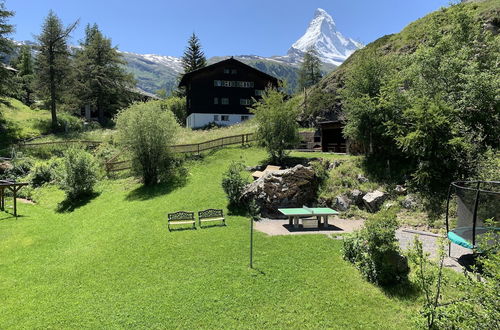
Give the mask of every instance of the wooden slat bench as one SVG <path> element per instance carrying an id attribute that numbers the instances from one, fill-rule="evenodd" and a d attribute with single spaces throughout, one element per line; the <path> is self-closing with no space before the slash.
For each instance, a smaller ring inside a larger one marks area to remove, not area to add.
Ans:
<path id="1" fill-rule="evenodd" d="M 196 224 L 195 219 L 194 212 L 179 211 L 177 212 L 168 214 L 168 230 L 171 231 L 170 225 L 184 224 L 191 224 L 193 225 L 193 229 L 196 229 Z"/>
<path id="2" fill-rule="evenodd" d="M 199 226 L 202 227 L 202 222 L 222 221 L 222 224 L 225 225 L 225 220 L 222 209 L 206 209 L 208 210 L 199 211 L 198 214 Z"/>

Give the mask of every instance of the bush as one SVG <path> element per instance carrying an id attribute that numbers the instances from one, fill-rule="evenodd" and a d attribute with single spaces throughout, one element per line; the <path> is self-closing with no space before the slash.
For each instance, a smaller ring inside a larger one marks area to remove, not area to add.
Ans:
<path id="1" fill-rule="evenodd" d="M 183 126 L 185 125 L 187 116 L 186 98 L 184 97 L 177 97 L 174 96 L 170 97 L 164 101 L 166 106 L 167 110 L 171 111 L 176 117 L 179 123 Z"/>
<path id="2" fill-rule="evenodd" d="M 57 172 L 62 162 L 60 158 L 53 158 L 48 161 L 40 161 L 36 162 L 32 168 L 29 176 L 29 180 L 33 186 L 38 187 L 46 183 L 52 182 L 53 180 L 57 179 Z"/>
<path id="3" fill-rule="evenodd" d="M 83 119 L 74 116 L 69 114 L 68 114 L 63 113 L 58 115 L 58 121 L 59 129 L 63 132 L 67 133 L 74 132 L 80 132 L 84 130 L 84 123 Z"/>
<path id="4" fill-rule="evenodd" d="M 349 261 L 354 264 L 368 281 L 382 285 L 387 285 L 401 283 L 407 280 L 409 269 L 406 258 L 401 256 L 399 246 L 395 235 L 395 231 L 398 226 L 395 213 L 391 210 L 387 210 L 380 212 L 367 221 L 364 228 L 351 234 L 345 236 L 343 243 L 343 253 L 344 259 Z"/>
<path id="5" fill-rule="evenodd" d="M 258 124 L 256 135 L 260 145 L 266 149 L 271 157 L 272 161 L 281 164 L 287 153 L 287 149 L 295 147 L 300 140 L 298 132 L 297 115 L 297 109 L 295 100 L 286 101 L 284 94 L 277 90 L 272 88 L 265 91 L 262 99 L 253 106 L 252 111 L 255 115 L 255 120 Z"/>
<path id="6" fill-rule="evenodd" d="M 119 140 L 123 147 L 131 152 L 132 156 L 134 172 L 142 178 L 145 185 L 155 184 L 164 179 L 168 179 L 174 164 L 174 159 L 171 152 L 168 151 L 168 146 L 173 144 L 179 126 L 172 112 L 164 109 L 159 102 L 151 102 L 147 103 L 136 103 L 125 109 L 120 112 L 117 117 L 117 127 Z"/>
<path id="7" fill-rule="evenodd" d="M 83 196 L 91 194 L 93 192 L 93 188 L 98 179 L 98 174 L 99 170 L 98 165 L 94 157 L 88 152 L 78 149 L 70 149 L 65 152 L 60 171 L 60 179 L 59 183 L 61 188 L 66 192 L 68 199 L 73 200 Z"/>
<path id="8" fill-rule="evenodd" d="M 248 181 L 242 174 L 242 172 L 244 169 L 244 164 L 240 162 L 235 162 L 233 161 L 230 165 L 227 170 L 223 175 L 222 184 L 223 189 L 227 196 L 229 201 L 230 205 L 235 206 L 241 205 L 241 200 L 242 192 Z"/>

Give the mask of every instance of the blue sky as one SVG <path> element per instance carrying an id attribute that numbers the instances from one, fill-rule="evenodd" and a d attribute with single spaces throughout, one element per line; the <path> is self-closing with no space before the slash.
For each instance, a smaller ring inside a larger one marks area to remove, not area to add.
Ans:
<path id="1" fill-rule="evenodd" d="M 85 25 L 89 23 L 97 23 L 101 29 L 121 50 L 139 53 L 148 53 L 181 56 L 189 36 L 193 31 L 198 35 L 207 56 L 251 54 L 266 56 L 285 54 L 291 44 L 304 33 L 317 7 L 322 8 L 331 14 L 337 25 L 337 29 L 344 34 L 366 44 L 384 35 L 397 32 L 411 22 L 443 6 L 448 6 L 449 0 L 309 0 L 305 1 L 287 0 L 216 0 L 208 1 L 186 0 L 146 0 L 138 1 L 116 0 L 6 0 L 6 8 L 17 12 L 11 22 L 16 25 L 16 33 L 12 36 L 17 40 L 32 40 L 34 35 L 39 33 L 41 24 L 49 9 L 53 9 L 66 25 L 80 18 L 80 25 L 73 35 L 71 43 L 75 44 L 82 38 Z"/>

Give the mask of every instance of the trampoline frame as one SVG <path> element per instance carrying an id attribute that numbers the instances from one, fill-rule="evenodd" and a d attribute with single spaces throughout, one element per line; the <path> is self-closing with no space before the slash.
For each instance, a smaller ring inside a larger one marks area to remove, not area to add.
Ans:
<path id="1" fill-rule="evenodd" d="M 474 203 L 473 217 L 472 236 L 472 246 L 476 248 L 476 234 L 477 214 L 478 204 L 479 206 L 480 194 L 481 192 L 491 194 L 500 195 L 500 192 L 493 191 L 487 190 L 482 190 L 480 185 L 486 183 L 491 184 L 500 185 L 500 181 L 485 181 L 477 180 L 475 181 L 456 181 L 451 183 L 448 190 L 446 209 L 446 227 L 447 237 L 449 241 L 449 255 L 451 255 L 451 245 L 452 241 L 448 237 L 448 233 L 450 232 L 449 225 L 449 209 L 450 201 L 452 193 L 452 188 L 472 191 L 476 192 Z M 476 188 L 471 188 L 464 185 L 476 184 Z"/>

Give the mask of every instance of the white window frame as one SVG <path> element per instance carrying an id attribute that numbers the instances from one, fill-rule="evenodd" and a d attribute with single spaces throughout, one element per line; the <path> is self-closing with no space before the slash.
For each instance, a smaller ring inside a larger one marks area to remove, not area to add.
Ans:
<path id="1" fill-rule="evenodd" d="M 219 115 L 214 115 L 213 119 L 215 123 L 216 122 L 219 121 Z"/>
<path id="2" fill-rule="evenodd" d="M 242 115 L 240 119 L 242 122 L 248 120 L 249 118 L 249 116 L 247 115 Z"/>
<path id="3" fill-rule="evenodd" d="M 221 121 L 229 121 L 229 115 L 221 115 Z"/>
<path id="4" fill-rule="evenodd" d="M 229 105 L 229 98 L 221 98 L 221 104 L 224 105 Z"/>

